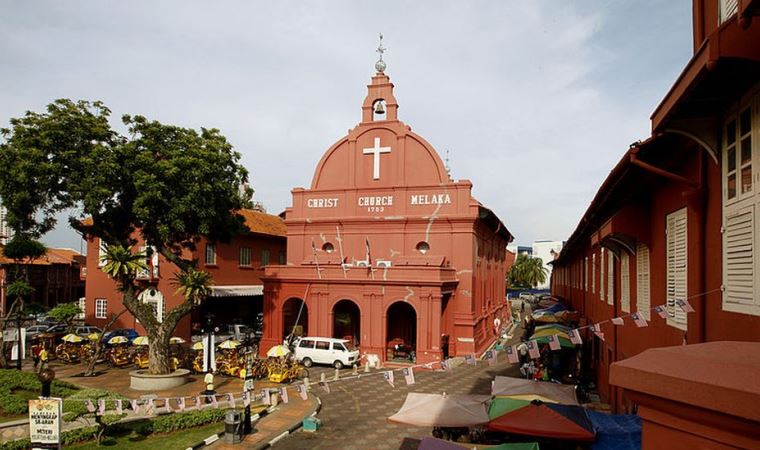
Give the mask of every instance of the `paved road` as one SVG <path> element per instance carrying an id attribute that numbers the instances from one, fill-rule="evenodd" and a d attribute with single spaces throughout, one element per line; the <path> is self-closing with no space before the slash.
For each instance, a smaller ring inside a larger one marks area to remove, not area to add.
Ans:
<path id="1" fill-rule="evenodd" d="M 416 385 L 406 386 L 400 372 L 396 372 L 396 388 L 391 388 L 381 375 L 377 375 L 331 384 L 331 393 L 326 393 L 315 385 L 314 392 L 322 399 L 323 407 L 318 416 L 322 421 L 322 428 L 316 433 L 299 432 L 277 443 L 276 449 L 342 449 L 383 450 L 416 448 L 416 440 L 431 435 L 432 428 L 411 427 L 390 423 L 386 419 L 398 410 L 409 392 L 472 394 L 489 394 L 491 382 L 495 375 L 519 376 L 519 368 L 506 362 L 506 356 L 502 353 L 499 358 L 498 364 L 492 367 L 485 362 L 479 361 L 477 366 L 459 365 L 453 373 L 433 372 L 415 372 Z M 311 372 L 312 380 L 317 381 L 319 370 Z"/>

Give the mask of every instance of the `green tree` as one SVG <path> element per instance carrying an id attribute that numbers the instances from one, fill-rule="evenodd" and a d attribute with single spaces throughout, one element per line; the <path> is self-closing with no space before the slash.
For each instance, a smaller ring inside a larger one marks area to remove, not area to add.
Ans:
<path id="1" fill-rule="evenodd" d="M 67 303 L 61 303 L 57 305 L 48 312 L 48 316 L 58 322 L 66 324 L 68 333 L 73 331 L 73 322 L 77 315 L 81 314 L 83 312 L 76 302 L 69 302 Z"/>
<path id="2" fill-rule="evenodd" d="M 120 252 L 142 243 L 174 264 L 181 273 L 194 270 L 196 262 L 188 257 L 202 236 L 213 242 L 227 240 L 244 229 L 243 218 L 235 212 L 250 203 L 250 190 L 241 193 L 238 187 L 247 183 L 247 171 L 239 165 L 240 156 L 218 130 L 202 128 L 198 131 L 164 124 L 138 116 L 123 115 L 122 121 L 128 132 L 122 136 L 109 125 L 110 111 L 100 102 L 57 100 L 48 106 L 45 113 L 28 112 L 23 117 L 11 120 L 11 128 L 2 131 L 6 141 L 0 145 L 0 194 L 8 208 L 10 221 L 23 222 L 37 233 L 45 232 L 55 224 L 55 213 L 71 207 L 78 213 L 69 218 L 69 224 L 89 239 L 96 239 L 107 246 L 110 257 L 106 263 L 122 294 L 124 307 L 138 319 L 150 338 L 150 373 L 161 374 L 170 372 L 168 341 L 178 322 L 198 304 L 198 298 L 188 297 L 166 313 L 162 321 L 155 317 L 153 307 L 139 300 L 139 294 L 149 286 L 137 279 L 135 270 L 126 270 L 121 265 L 130 264 Z M 18 188 L 21 182 L 40 185 L 28 195 Z"/>

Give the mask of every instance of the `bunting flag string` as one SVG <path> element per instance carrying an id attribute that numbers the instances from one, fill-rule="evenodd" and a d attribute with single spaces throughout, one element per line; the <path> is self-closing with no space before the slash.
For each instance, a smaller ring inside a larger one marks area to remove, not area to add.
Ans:
<path id="1" fill-rule="evenodd" d="M 344 381 L 382 374 L 385 381 L 395 388 L 394 372 L 400 369 L 407 385 L 416 384 L 414 369 L 419 368 L 434 370 L 435 365 L 439 365 L 443 372 L 454 373 L 451 359 L 408 366 L 403 368 L 353 375 L 329 380 L 325 379 L 320 380 L 319 384 L 326 393 L 331 393 L 330 383 Z M 617 326 L 624 324 L 624 318 L 629 317 L 637 327 L 642 328 L 649 325 L 646 319 L 637 311 L 569 330 L 567 334 L 571 342 L 576 345 L 582 345 L 581 330 L 588 329 L 604 341 L 604 333 L 601 328 L 602 324 L 609 322 Z M 186 398 L 194 399 L 196 409 L 200 409 L 204 406 L 203 401 L 216 409 L 220 406 L 216 395 L 222 395 L 229 406 L 234 406 L 236 398 L 234 393 L 211 395 L 163 398 L 165 408 L 170 412 L 173 411 L 170 405 L 170 400 L 176 400 L 178 410 L 183 411 L 187 409 Z M 132 411 L 138 414 L 141 403 L 145 408 L 145 415 L 155 414 L 155 399 L 126 399 Z M 272 401 L 270 389 L 262 389 L 260 396 L 249 392 L 241 393 L 240 398 L 245 406 L 249 406 L 252 401 L 261 399 L 263 403 L 271 405 Z M 103 415 L 106 410 L 106 399 L 97 399 L 95 403 L 92 399 L 68 399 L 64 401 L 82 401 L 88 412 Z M 706 295 L 721 290 L 714 289 L 700 294 L 695 294 L 684 299 L 676 299 L 674 304 L 685 313 L 695 312 L 688 299 Z M 520 362 L 516 345 L 509 345 L 504 348 L 508 362 L 513 364 Z M 308 381 L 304 380 L 291 385 L 305 402 L 308 398 Z M 535 340 L 529 340 L 524 343 L 531 357 L 540 358 L 539 343 Z M 497 363 L 499 350 L 493 348 L 484 352 L 482 357 L 490 366 Z M 665 305 L 658 305 L 649 309 L 664 319 L 675 316 Z M 559 350 L 561 346 L 556 334 L 547 335 L 548 346 L 553 350 Z M 465 363 L 469 365 L 477 365 L 477 355 L 472 353 L 464 356 Z M 114 399 L 116 415 L 124 413 L 123 399 Z M 275 389 L 285 403 L 289 402 L 287 387 Z"/>

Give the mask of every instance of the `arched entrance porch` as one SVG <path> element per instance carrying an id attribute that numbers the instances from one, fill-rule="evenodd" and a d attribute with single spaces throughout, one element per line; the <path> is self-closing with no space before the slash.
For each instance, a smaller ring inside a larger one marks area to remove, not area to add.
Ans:
<path id="1" fill-rule="evenodd" d="M 343 299 L 336 303 L 333 308 L 333 337 L 337 338 L 346 339 L 352 341 L 354 345 L 359 346 L 361 337 L 361 314 L 359 306 L 351 300 Z"/>
<path id="2" fill-rule="evenodd" d="M 417 315 L 415 310 L 410 304 L 403 301 L 397 301 L 388 308 L 386 316 L 386 359 L 391 360 L 403 360 L 415 362 L 416 358 L 417 338 Z"/>
<path id="3" fill-rule="evenodd" d="M 298 298 L 289 298 L 283 305 L 282 311 L 283 317 L 283 340 L 287 338 L 292 332 L 294 336 L 308 336 L 308 308 L 305 302 Z"/>

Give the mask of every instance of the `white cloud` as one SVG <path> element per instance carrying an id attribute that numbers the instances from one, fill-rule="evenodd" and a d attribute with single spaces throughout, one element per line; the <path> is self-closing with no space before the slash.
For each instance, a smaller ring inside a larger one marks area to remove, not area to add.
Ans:
<path id="1" fill-rule="evenodd" d="M 481 2 L 224 2 L 140 2 L 12 3 L 0 18 L 0 50 L 6 60 L 0 78 L 0 123 L 59 97 L 103 99 L 117 117 L 124 113 L 139 114 L 184 126 L 219 127 L 243 155 L 259 199 L 275 214 L 290 204 L 290 188 L 308 185 L 321 154 L 360 120 L 360 108 L 374 64 L 377 31 L 385 32 L 389 75 L 395 83 L 401 118 L 435 146 L 442 156 L 450 149 L 453 176 L 473 180 L 475 195 L 501 217 L 520 242 L 568 238 L 597 188 L 630 142 L 648 136 L 648 116 L 690 55 L 689 1 L 650 0 L 642 3 L 581 1 Z M 74 241 L 59 231 L 48 239 L 52 244 L 72 246 Z M 650 15 L 656 6 L 661 15 Z"/>

